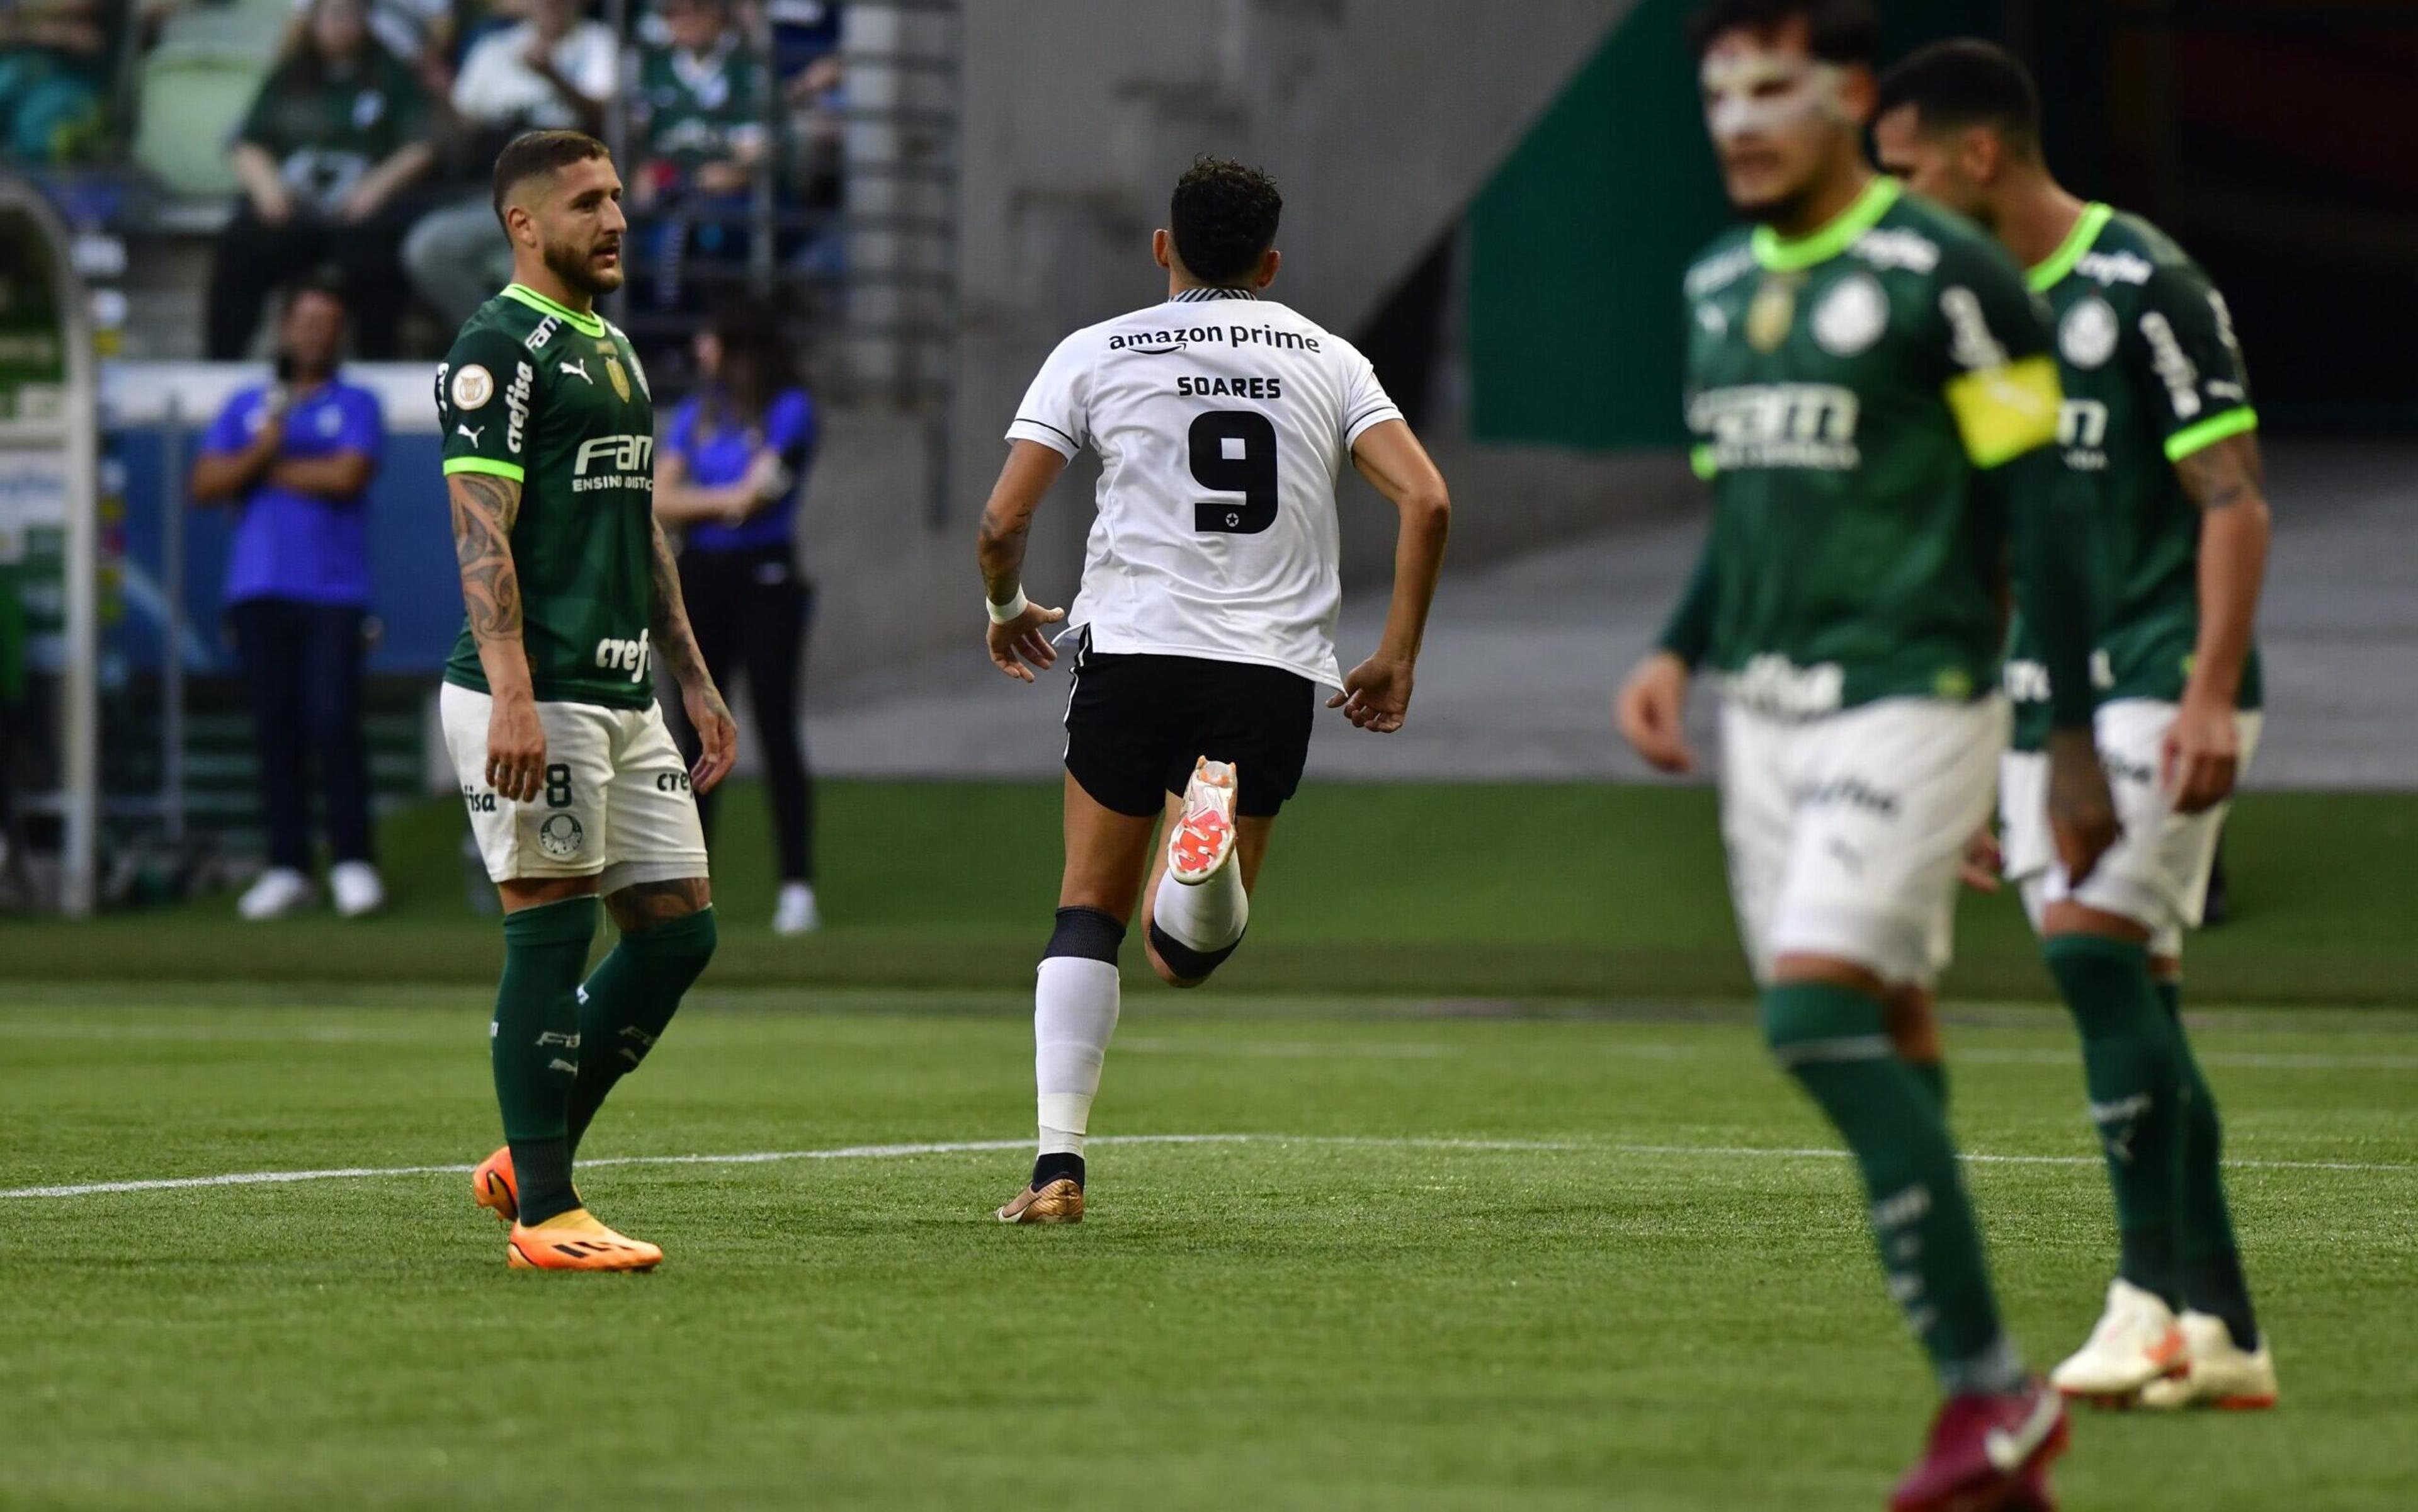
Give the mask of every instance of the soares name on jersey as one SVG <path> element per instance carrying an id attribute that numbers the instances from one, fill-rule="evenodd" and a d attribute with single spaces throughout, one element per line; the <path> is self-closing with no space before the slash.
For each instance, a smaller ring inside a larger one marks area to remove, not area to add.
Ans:
<path id="1" fill-rule="evenodd" d="M 1793 242 L 1762 228 L 1727 234 L 1690 269 L 1686 406 L 1697 470 L 1711 482 L 1715 510 L 1707 560 L 1714 578 L 1708 659 L 1733 697 L 1789 717 L 1812 717 L 1891 695 L 1971 699 L 1997 683 L 2007 527 L 1985 473 L 2055 439 L 2060 394 L 2043 315 L 2009 257 L 1966 221 L 1903 196 L 1895 180 L 1880 179 L 1828 227 Z"/>
<path id="2" fill-rule="evenodd" d="M 2094 563 L 2104 620 L 2092 673 L 2104 697 L 2178 701 L 2188 679 L 2198 631 L 2197 558 L 2200 515 L 2174 470 L 2176 464 L 2213 443 L 2256 428 L 2245 369 L 2227 304 L 2200 268 L 2170 239 L 2141 218 L 2089 205 L 2066 243 L 2027 276 L 2051 305 L 2065 399 L 2058 436 L 2066 464 L 2087 478 L 2097 496 L 2102 559 Z M 2046 740 L 2048 680 L 2027 631 L 2014 629 L 2006 686 L 2017 710 L 2015 744 L 2035 750 Z M 2238 705 L 2246 710 L 2260 708 L 2264 689 L 2255 646 L 2244 666 Z"/>
<path id="3" fill-rule="evenodd" d="M 636 708 L 650 704 L 653 416 L 645 374 L 624 334 L 608 324 L 513 284 L 482 306 L 463 328 L 436 378 L 446 473 L 486 473 L 520 481 L 523 494 L 510 542 L 523 602 L 524 641 L 538 699 Z M 482 692 L 489 691 L 467 622 L 448 664 L 446 680 Z"/>
<path id="4" fill-rule="evenodd" d="M 1371 425 L 1400 417 L 1361 353 L 1287 307 L 1228 289 L 1200 291 L 1078 331 L 1060 344 L 1034 380 L 1006 435 L 1072 455 L 1088 445 L 1103 462 L 1080 591 L 1070 610 L 1070 623 L 1090 628 L 1094 649 L 1104 653 L 1149 652 L 1274 665 L 1331 685 L 1340 683 L 1333 642 L 1340 601 L 1335 481 L 1354 441 Z"/>

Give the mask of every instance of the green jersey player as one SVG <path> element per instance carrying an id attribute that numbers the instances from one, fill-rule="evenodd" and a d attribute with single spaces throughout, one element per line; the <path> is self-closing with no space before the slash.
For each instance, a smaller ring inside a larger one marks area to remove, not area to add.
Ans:
<path id="1" fill-rule="evenodd" d="M 2250 395 L 2226 302 L 2189 256 L 2149 222 L 2067 193 L 2043 161 L 2037 91 L 2022 64 L 1994 45 L 1946 42 L 1910 57 L 1883 82 L 1876 138 L 1883 159 L 1915 189 L 1968 213 L 1997 233 L 2052 307 L 2066 398 L 2059 428 L 2064 459 L 2095 491 L 2104 580 L 2094 678 L 2102 695 L 2096 732 L 2126 833 L 2088 880 L 2075 882 L 2048 851 L 2038 817 L 2042 757 L 2023 741 L 2003 765 L 2005 856 L 2082 1036 L 2090 1110 L 2106 1148 L 2122 1245 L 2100 1325 L 2052 1378 L 2069 1393 L 2164 1406 L 2271 1406 L 2277 1391 L 2272 1359 L 2259 1338 L 2223 1192 L 2216 1107 L 2188 1046 L 2178 1010 L 2181 931 L 2198 921 L 2227 801 L 2259 736 L 2260 675 L 2252 633 L 2270 535 Z M 2053 681 L 2022 649 L 2009 666 L 2009 691 L 2041 710 Z"/>
<path id="2" fill-rule="evenodd" d="M 707 859 L 694 798 L 729 771 L 736 732 L 693 638 L 668 545 L 652 514 L 652 412 L 645 374 L 625 336 L 594 313 L 595 297 L 620 285 L 621 187 L 604 145 L 574 131 L 539 131 L 514 140 L 494 166 L 494 206 L 513 246 L 515 280 L 466 323 L 436 378 L 445 472 L 467 617 L 445 676 L 440 712 L 475 835 L 503 900 L 506 960 L 491 1033 L 491 1061 L 507 1142 L 474 1172 L 474 1197 L 513 1225 L 506 1258 L 515 1268 L 641 1270 L 661 1261 L 657 1246 L 620 1236 L 589 1215 L 572 1186 L 572 1154 L 606 1093 L 651 1047 L 715 947 Z M 659 655 L 675 677 L 704 748 L 695 771 L 686 770 L 651 695 L 651 661 Z M 620 935 L 615 950 L 582 982 L 601 895 Z"/>
<path id="3" fill-rule="evenodd" d="M 2050 742 L 2056 838 L 2074 875 L 2085 876 L 2115 833 L 2106 787 L 2090 744 L 2089 585 L 2073 545 L 2088 524 L 2053 446 L 2060 395 L 2045 328 L 2014 264 L 1976 228 L 1875 176 L 1861 154 L 1878 23 L 1863 0 L 1714 0 L 1695 23 L 1706 113 L 1731 200 L 1756 224 L 1718 239 L 1687 273 L 1687 416 L 1715 502 L 1708 549 L 1663 641 L 1622 690 L 1622 727 L 1655 765 L 1685 766 L 1677 722 L 1692 663 L 1708 662 L 1722 689 L 1722 823 L 1741 933 L 1761 986 L 1764 1030 L 1776 1056 L 1836 1125 L 1860 1166 L 1890 1290 L 1932 1359 L 1946 1397 L 1924 1455 L 1891 1500 L 1901 1509 L 2044 1504 L 2046 1467 L 2066 1438 L 2058 1395 L 2028 1375 L 2004 1334 L 1937 1096 L 1897 1053 L 1883 1004 L 1893 989 L 1932 971 L 1967 833 L 1988 811 L 2009 713 L 1997 692 L 2001 580 L 2010 562 L 2058 673 Z"/>

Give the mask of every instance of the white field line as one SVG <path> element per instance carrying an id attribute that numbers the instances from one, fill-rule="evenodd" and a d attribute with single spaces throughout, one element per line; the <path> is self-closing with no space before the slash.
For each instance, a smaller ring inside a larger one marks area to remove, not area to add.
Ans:
<path id="1" fill-rule="evenodd" d="M 1844 1158 L 1844 1151 L 1829 1148 L 1748 1147 L 1399 1137 L 1301 1136 L 1263 1134 L 1174 1134 L 1097 1138 L 1095 1143 L 1129 1145 L 1289 1144 L 1493 1153 L 1594 1153 L 1649 1157 L 1832 1160 Z M 99 1195 L 444 1174 L 468 1174 L 470 1165 L 424 1165 L 389 1168 L 340 1168 L 2 1188 L 0 1199 L 67 1199 Z M 601 1157 L 580 1162 L 585 1167 L 748 1165 L 822 1160 L 878 1159 L 1025 1150 L 1032 1141 L 1019 1138 L 847 1146 L 816 1150 L 667 1155 Z M 2418 1164 L 2234 1159 L 2224 1163 L 2236 1169 L 2398 1173 L 2418 1172 Z M 1975 1164 L 2100 1167 L 2100 1156 L 1967 1153 L 1961 1158 Z"/>

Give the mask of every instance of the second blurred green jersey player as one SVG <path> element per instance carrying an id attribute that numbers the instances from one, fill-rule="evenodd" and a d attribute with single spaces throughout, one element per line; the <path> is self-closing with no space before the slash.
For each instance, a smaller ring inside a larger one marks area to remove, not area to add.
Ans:
<path id="1" fill-rule="evenodd" d="M 2053 444 L 2061 396 L 2045 326 L 2013 263 L 1977 228 L 1874 176 L 1862 154 L 1878 23 L 1859 0 L 1718 0 L 1694 26 L 1706 115 L 1731 202 L 1753 224 L 1716 240 L 1687 273 L 1686 416 L 1714 502 L 1706 553 L 1663 640 L 1623 690 L 1623 726 L 1659 766 L 1686 761 L 1676 733 L 1691 664 L 1707 662 L 1722 691 L 1722 825 L 1737 912 L 1773 1055 L 1835 1124 L 1860 1168 L 1890 1290 L 1931 1358 L 1945 1398 L 1923 1455 L 1891 1499 L 1901 1512 L 2043 1504 L 2047 1466 L 2067 1433 L 2058 1396 L 2028 1374 L 2004 1332 L 1939 1101 L 1891 1043 L 1883 1004 L 1893 988 L 1932 970 L 1967 832 L 1987 814 L 2010 717 L 1997 691 L 2002 584 L 2009 561 L 2060 677 L 2053 717 L 2054 817 L 2063 855 L 2081 877 L 2112 838 L 2113 816 L 2089 738 L 2088 582 L 2070 546 L 2088 526 Z"/>
<path id="2" fill-rule="evenodd" d="M 1907 58 L 1883 81 L 1875 137 L 1884 161 L 1918 191 L 1976 218 L 2008 246 L 2051 307 L 2065 395 L 2058 441 L 2066 463 L 2094 494 L 2104 605 L 2092 674 L 2102 697 L 2096 734 L 2126 833 L 2089 878 L 2076 880 L 2051 852 L 2039 816 L 2042 770 L 2035 727 L 2056 680 L 2030 653 L 2037 637 L 2019 626 L 2008 687 L 2033 717 L 2002 766 L 2004 854 L 2083 1040 L 2089 1109 L 2104 1145 L 2121 1239 L 2118 1271 L 2098 1327 L 2052 1377 L 2068 1393 L 2156 1407 L 2273 1405 L 2277 1383 L 2255 1319 L 2224 1194 L 2216 1106 L 2192 1055 L 2179 1013 L 2181 934 L 2199 921 L 2227 799 L 2259 741 L 2261 678 L 2252 630 L 2268 552 L 2269 527 L 2249 386 L 2227 305 L 2198 265 L 2149 221 L 2071 194 L 2051 175 L 2042 154 L 2037 91 L 2020 61 L 1987 42 L 1944 42 Z"/>

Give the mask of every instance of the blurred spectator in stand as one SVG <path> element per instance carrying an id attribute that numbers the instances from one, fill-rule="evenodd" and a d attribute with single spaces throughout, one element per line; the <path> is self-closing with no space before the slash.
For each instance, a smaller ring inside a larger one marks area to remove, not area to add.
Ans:
<path id="1" fill-rule="evenodd" d="M 208 293 L 206 350 L 213 360 L 232 360 L 246 355 L 269 293 L 298 271 L 329 260 L 336 264 L 358 324 L 360 355 L 371 360 L 394 358 L 404 298 L 398 247 L 411 212 L 404 193 L 432 164 L 426 98 L 411 74 L 368 31 L 365 0 L 313 0 L 306 27 L 268 76 L 238 131 L 231 156 L 242 191 L 220 244 Z"/>
<path id="2" fill-rule="evenodd" d="M 479 187 L 453 205 L 430 212 L 413 227 L 403 247 L 403 260 L 420 295 L 442 315 L 448 329 L 457 327 L 511 280 L 512 253 L 493 209 L 485 170 L 512 139 L 534 129 L 574 129 L 603 135 L 605 109 L 619 81 L 619 51 L 609 26 L 580 17 L 579 0 L 532 0 L 529 19 L 501 30 L 488 32 L 472 44 L 453 86 L 451 103 L 469 133 L 462 153 L 467 167 L 477 170 Z"/>
<path id="3" fill-rule="evenodd" d="M 0 899 L 18 892 L 23 862 L 19 850 L 12 793 L 20 714 L 25 690 L 24 663 L 26 630 L 20 582 L 21 570 L 18 561 L 0 557 Z"/>
<path id="4" fill-rule="evenodd" d="M 747 208 L 756 166 L 767 151 L 763 103 L 757 91 L 758 63 L 744 43 L 727 0 L 658 0 L 666 40 L 643 46 L 632 118 L 639 134 L 641 160 L 629 185 L 656 306 L 677 308 L 684 256 L 692 250 L 708 256 L 734 260 L 744 253 L 746 229 L 737 217 Z"/>
<path id="5" fill-rule="evenodd" d="M 815 590 L 795 564 L 794 519 L 818 441 L 818 412 L 798 375 L 790 343 L 776 311 L 751 304 L 733 306 L 695 339 L 695 357 L 704 386 L 675 411 L 656 458 L 656 514 L 686 534 L 679 560 L 683 595 L 700 650 L 718 685 L 727 692 L 744 680 L 771 790 L 781 881 L 773 929 L 783 936 L 808 933 L 820 924 L 815 891 L 813 785 L 804 753 L 799 696 Z M 696 737 L 675 710 L 674 728 L 694 759 Z M 711 826 L 717 796 L 700 794 L 700 817 Z"/>
<path id="6" fill-rule="evenodd" d="M 451 86 L 460 31 L 454 0 L 364 0 L 369 29 L 382 47 L 411 72 L 430 98 L 442 99 Z M 313 0 L 293 0 L 295 15 L 286 38 L 288 48 L 309 23 Z"/>
<path id="7" fill-rule="evenodd" d="M 0 156 L 30 164 L 63 164 L 86 154 L 106 133 L 108 95 L 115 55 L 115 33 L 125 19 L 120 0 L 0 0 Z"/>
<path id="8" fill-rule="evenodd" d="M 278 325 L 275 377 L 233 395 L 204 439 L 189 485 L 195 505 L 231 504 L 242 512 L 232 539 L 223 598 L 248 686 L 256 737 L 269 867 L 243 895 L 237 909 L 245 920 L 276 919 L 308 903 L 314 894 L 305 753 L 315 758 L 333 862 L 329 881 L 338 913 L 354 918 L 380 908 L 385 893 L 374 862 L 361 689 L 372 579 L 364 499 L 383 450 L 382 417 L 374 393 L 342 381 L 336 367 L 344 331 L 345 305 L 333 285 L 307 283 L 289 295 Z"/>

